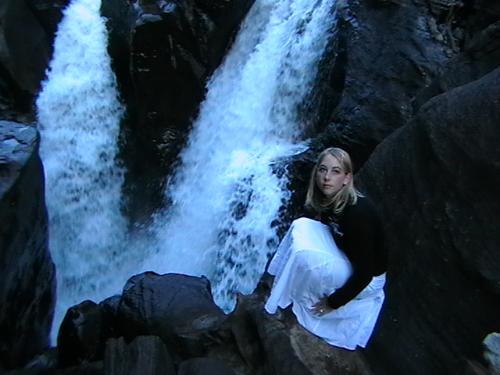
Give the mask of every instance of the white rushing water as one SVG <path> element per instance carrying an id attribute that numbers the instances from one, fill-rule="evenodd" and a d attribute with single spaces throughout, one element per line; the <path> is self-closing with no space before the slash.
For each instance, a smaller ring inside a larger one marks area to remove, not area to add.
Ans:
<path id="1" fill-rule="evenodd" d="M 131 262 L 131 255 L 122 251 L 126 240 L 126 222 L 120 212 L 120 201 L 123 172 L 116 162 L 118 132 L 123 110 L 118 100 L 115 79 L 107 52 L 107 33 L 104 20 L 100 15 L 101 0 L 74 0 L 66 9 L 58 29 L 54 47 L 54 56 L 37 102 L 39 128 L 41 135 L 41 156 L 44 164 L 46 179 L 46 199 L 49 216 L 49 246 L 57 269 L 57 303 L 52 334 L 52 341 L 67 308 L 86 299 L 100 300 L 120 291 L 131 271 L 125 264 Z"/>
<path id="2" fill-rule="evenodd" d="M 279 158 L 297 152 L 304 120 L 299 117 L 299 107 L 310 94 L 317 70 L 317 65 L 326 47 L 333 25 L 334 0 L 256 0 L 224 62 L 209 82 L 207 95 L 182 156 L 182 163 L 169 183 L 166 194 L 172 204 L 168 210 L 157 215 L 154 231 L 159 242 L 142 268 L 162 272 L 175 272 L 206 276 L 211 280 L 214 297 L 217 303 L 228 312 L 234 307 L 236 292 L 249 293 L 253 291 L 278 240 L 273 223 L 278 219 L 279 209 L 289 197 L 286 187 L 286 177 L 279 178 L 272 172 L 272 163 Z"/>

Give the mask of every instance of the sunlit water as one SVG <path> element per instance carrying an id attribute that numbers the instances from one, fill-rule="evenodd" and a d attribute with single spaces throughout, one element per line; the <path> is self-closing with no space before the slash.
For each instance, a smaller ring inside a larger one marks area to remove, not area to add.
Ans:
<path id="1" fill-rule="evenodd" d="M 59 25 L 54 47 L 54 56 L 37 102 L 39 129 L 41 133 L 41 154 L 46 174 L 46 199 L 49 216 L 49 246 L 57 269 L 57 303 L 52 336 L 54 340 L 60 323 L 67 308 L 89 298 L 97 301 L 120 290 L 131 271 L 126 265 L 132 257 L 124 252 L 126 233 L 126 222 L 120 212 L 120 202 L 123 171 L 116 163 L 117 142 L 123 109 L 118 100 L 115 79 L 107 52 L 107 33 L 103 19 L 100 15 L 100 0 L 75 0 L 66 8 L 63 19 Z"/>
<path id="2" fill-rule="evenodd" d="M 279 177 L 273 173 L 273 162 L 304 149 L 300 142 L 304 125 L 308 119 L 300 111 L 309 98 L 316 76 L 318 62 L 324 52 L 334 25 L 334 1 L 286 0 L 256 0 L 224 62 L 209 81 L 206 100 L 202 103 L 199 118 L 195 121 L 187 146 L 181 155 L 181 165 L 169 179 L 164 197 L 169 203 L 167 210 L 154 214 L 154 223 L 144 230 L 144 237 L 133 242 L 126 231 L 126 223 L 120 212 L 120 202 L 123 171 L 116 161 L 119 125 L 123 110 L 117 98 L 116 84 L 107 53 L 107 38 L 104 21 L 99 14 L 100 0 L 74 0 L 67 8 L 56 37 L 54 56 L 37 103 L 41 135 L 41 154 L 45 167 L 50 229 L 50 248 L 57 267 L 58 297 L 53 337 L 67 308 L 86 299 L 98 301 L 119 291 L 131 275 L 145 270 L 205 275 L 211 280 L 215 301 L 228 312 L 234 307 L 236 292 L 249 293 L 253 290 L 278 242 L 276 227 L 280 208 L 289 197 L 286 175 Z"/>

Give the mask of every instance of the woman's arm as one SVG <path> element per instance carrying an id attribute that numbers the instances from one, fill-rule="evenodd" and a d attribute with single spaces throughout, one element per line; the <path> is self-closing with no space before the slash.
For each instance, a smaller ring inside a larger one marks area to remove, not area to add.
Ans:
<path id="1" fill-rule="evenodd" d="M 374 268 L 377 263 L 377 257 L 380 256 L 380 248 L 383 244 L 382 226 L 374 208 L 367 198 L 359 198 L 357 204 L 346 208 L 346 209 L 340 221 L 341 230 L 343 234 L 338 241 L 339 246 L 349 259 L 353 269 L 353 273 L 346 283 L 327 298 L 327 303 L 329 307 L 335 309 L 344 305 L 356 297 L 370 282 L 374 274 Z"/>

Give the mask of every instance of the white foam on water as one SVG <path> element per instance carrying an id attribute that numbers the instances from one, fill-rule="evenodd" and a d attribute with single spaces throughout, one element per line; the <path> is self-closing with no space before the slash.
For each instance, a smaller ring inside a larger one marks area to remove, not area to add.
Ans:
<path id="1" fill-rule="evenodd" d="M 126 240 L 126 222 L 120 211 L 121 187 L 123 180 L 123 171 L 116 161 L 119 126 L 124 111 L 118 99 L 115 78 L 107 51 L 107 32 L 104 19 L 100 15 L 101 0 L 74 0 L 65 10 L 56 35 L 53 58 L 36 102 L 41 140 L 40 153 L 44 164 L 46 180 L 46 200 L 49 216 L 49 246 L 57 270 L 57 304 L 52 333 L 52 341 L 56 336 L 58 328 L 67 308 L 86 299 L 100 300 L 120 291 L 132 270 L 126 266 L 132 257 L 124 251 Z"/>

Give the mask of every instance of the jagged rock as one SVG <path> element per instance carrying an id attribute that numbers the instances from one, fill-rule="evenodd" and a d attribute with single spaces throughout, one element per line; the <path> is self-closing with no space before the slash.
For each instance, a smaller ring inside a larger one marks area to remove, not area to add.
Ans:
<path id="1" fill-rule="evenodd" d="M 182 362 L 179 367 L 178 375 L 236 375 L 234 371 L 227 367 L 222 361 L 214 359 L 208 358 L 195 358 Z"/>
<path id="2" fill-rule="evenodd" d="M 116 321 L 121 296 L 115 295 L 104 300 L 98 304 L 88 300 L 83 302 L 68 309 L 60 327 L 57 340 L 57 344 L 59 355 L 59 362 L 61 366 L 68 366 L 78 364 L 84 362 L 101 360 L 103 356 L 106 340 L 112 337 L 118 337 L 121 335 Z"/>
<path id="3" fill-rule="evenodd" d="M 289 308 L 274 315 L 270 315 L 263 309 L 266 296 L 261 289 L 256 292 L 249 296 L 239 296 L 237 308 L 231 317 L 232 329 L 240 352 L 250 367 L 254 374 L 299 375 L 326 375 L 331 374 L 370 375 L 371 373 L 361 351 L 350 351 L 334 347 L 308 332 L 298 324 L 295 317 Z"/>
<path id="4" fill-rule="evenodd" d="M 422 106 L 416 118 L 380 144 L 358 177 L 367 192 L 377 203 L 384 218 L 389 254 L 389 269 L 386 305 L 381 315 L 380 333 L 368 349 L 367 354 L 371 364 L 376 365 L 376 373 L 427 374 L 461 373 L 457 359 L 480 352 L 481 342 L 485 335 L 498 327 L 500 306 L 500 264 L 499 249 L 500 203 L 497 197 L 500 186 L 500 133 L 497 128 L 500 115 L 500 67 L 479 79 L 436 96 Z"/>
<path id="5" fill-rule="evenodd" d="M 59 362 L 61 366 L 66 367 L 84 362 L 90 362 L 103 358 L 104 347 L 103 332 L 104 330 L 103 313 L 98 304 L 88 300 L 68 309 L 61 325 L 57 339 L 57 344 L 59 356 Z"/>
<path id="6" fill-rule="evenodd" d="M 166 344 L 169 349 L 182 357 L 203 356 L 209 346 L 213 345 L 212 332 L 221 328 L 226 318 L 225 314 L 214 304 L 211 294 L 208 279 L 176 274 L 159 275 L 152 272 L 147 272 L 130 278 L 125 286 L 119 308 L 118 315 L 121 333 L 128 338 L 135 337 L 139 335 L 155 335 L 160 337 Z"/>
<path id="7" fill-rule="evenodd" d="M 337 8 L 339 19 L 337 28 L 329 48 L 329 53 L 322 65 L 320 72 L 321 78 L 314 102 L 316 107 L 312 114 L 318 113 L 318 126 L 313 133 L 318 134 L 311 146 L 316 152 L 330 146 L 339 146 L 349 150 L 357 167 L 361 166 L 376 145 L 395 130 L 405 124 L 413 114 L 412 101 L 420 90 L 430 84 L 434 78 L 438 75 L 449 58 L 446 51 L 449 47 L 446 42 L 433 39 L 428 24 L 424 21 L 429 19 L 428 6 L 421 2 L 403 1 L 401 5 L 389 3 L 383 4 L 371 1 L 337 1 Z"/>
<path id="8" fill-rule="evenodd" d="M 174 375 L 176 374 L 173 362 L 165 346 L 160 338 L 155 336 L 141 336 L 134 339 L 128 346 L 123 338 L 107 340 L 104 363 L 104 371 L 106 375 Z"/>
<path id="9" fill-rule="evenodd" d="M 0 286 L 0 368 L 12 368 L 24 364 L 27 360 L 47 347 L 55 300 L 55 275 L 54 266 L 49 253 L 47 237 L 47 214 L 45 206 L 43 169 L 38 154 L 39 137 L 35 127 L 0 120 L 0 272 L 2 279 Z"/>
<path id="10" fill-rule="evenodd" d="M 480 32 L 477 33 L 467 44 L 463 53 L 450 60 L 442 74 L 435 79 L 431 84 L 420 92 L 415 101 L 414 107 L 418 108 L 433 97 L 477 79 L 490 72 L 499 66 L 500 58 L 500 20 L 490 25 Z"/>

